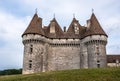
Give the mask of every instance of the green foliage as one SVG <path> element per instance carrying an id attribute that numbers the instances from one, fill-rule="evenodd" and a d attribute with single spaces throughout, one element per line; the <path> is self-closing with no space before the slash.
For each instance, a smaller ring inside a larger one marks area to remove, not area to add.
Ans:
<path id="1" fill-rule="evenodd" d="M 18 74 L 22 74 L 22 69 L 8 69 L 6 70 L 0 71 L 0 75 L 9 75 Z"/>
<path id="2" fill-rule="evenodd" d="M 0 76 L 0 81 L 120 81 L 120 68 L 101 68 L 97 69 L 82 69 L 70 70 L 58 71 L 54 71 L 42 73 L 32 74 L 24 75 L 20 75 L 4 76 Z"/>

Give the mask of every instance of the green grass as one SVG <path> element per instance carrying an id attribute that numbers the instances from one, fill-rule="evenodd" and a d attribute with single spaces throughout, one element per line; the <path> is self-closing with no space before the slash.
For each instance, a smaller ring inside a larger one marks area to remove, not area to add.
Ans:
<path id="1" fill-rule="evenodd" d="M 101 68 L 97 69 L 82 69 L 70 70 L 58 71 L 54 71 L 42 73 L 33 74 L 23 75 L 18 75 L 4 76 L 0 76 L 0 81 L 120 81 L 120 68 Z"/>

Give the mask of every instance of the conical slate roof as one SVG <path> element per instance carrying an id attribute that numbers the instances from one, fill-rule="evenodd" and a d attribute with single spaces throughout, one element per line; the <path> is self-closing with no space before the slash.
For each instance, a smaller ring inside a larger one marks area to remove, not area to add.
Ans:
<path id="1" fill-rule="evenodd" d="M 91 35 L 103 35 L 107 36 L 107 35 L 102 28 L 97 19 L 94 13 L 92 13 L 92 15 L 90 19 L 90 25 L 89 29 L 86 29 L 86 33 L 85 31 L 84 37 Z"/>
<path id="2" fill-rule="evenodd" d="M 78 21 L 78 19 L 77 21 L 74 17 L 73 19 L 67 31 L 68 32 L 63 32 L 63 31 L 55 18 L 54 17 L 48 26 L 44 26 L 42 29 L 42 19 L 38 17 L 37 13 L 35 13 L 29 25 L 25 31 L 22 36 L 28 34 L 37 34 L 42 35 L 49 38 L 81 38 L 81 39 L 88 36 L 93 35 L 103 35 L 107 36 L 107 35 L 102 28 L 99 23 L 94 13 L 92 13 L 91 17 L 88 22 L 88 24 L 89 22 L 88 27 L 81 26 Z M 50 32 L 50 28 L 53 22 L 54 22 L 55 32 L 53 33 Z M 77 25 L 79 30 L 79 31 L 76 32 L 75 28 L 76 26 L 74 25 Z"/>
<path id="3" fill-rule="evenodd" d="M 38 17 L 37 13 L 36 12 L 32 19 L 29 25 L 25 31 L 22 36 L 28 34 L 35 34 L 44 35 L 44 33 L 42 27 L 42 19 Z"/>

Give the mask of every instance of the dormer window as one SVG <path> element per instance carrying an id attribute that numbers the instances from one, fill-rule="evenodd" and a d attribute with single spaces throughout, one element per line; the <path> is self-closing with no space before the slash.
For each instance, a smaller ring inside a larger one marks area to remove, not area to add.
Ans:
<path id="1" fill-rule="evenodd" d="M 51 22 L 50 27 L 50 33 L 55 33 L 55 22 Z"/>
<path id="2" fill-rule="evenodd" d="M 77 23 L 74 23 L 74 30 L 75 34 L 79 34 L 79 28 Z"/>

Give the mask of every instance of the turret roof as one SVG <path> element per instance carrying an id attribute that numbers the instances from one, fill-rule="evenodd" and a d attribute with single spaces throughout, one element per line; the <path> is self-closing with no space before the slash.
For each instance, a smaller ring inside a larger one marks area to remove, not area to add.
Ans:
<path id="1" fill-rule="evenodd" d="M 73 18 L 73 19 L 67 31 L 68 32 L 63 32 L 63 31 L 55 18 L 53 18 L 48 26 L 44 26 L 42 29 L 42 18 L 39 18 L 37 14 L 38 13 L 35 13 L 29 25 L 25 31 L 22 36 L 28 34 L 37 34 L 45 36 L 49 38 L 83 38 L 87 36 L 94 35 L 103 35 L 107 36 L 107 35 L 102 28 L 97 19 L 94 13 L 92 13 L 90 20 L 89 18 L 90 24 L 89 28 L 87 27 L 81 26 L 76 18 Z M 54 22 L 55 28 L 55 33 L 50 33 L 50 29 L 52 22 Z M 77 24 L 79 31 L 79 33 L 75 34 L 75 29 L 74 25 Z"/>
<path id="2" fill-rule="evenodd" d="M 38 17 L 37 13 L 35 13 L 29 25 L 25 31 L 22 36 L 28 34 L 35 34 L 44 35 L 44 33 L 42 27 L 42 22 L 41 24 L 42 20 L 42 19 Z"/>
<path id="3" fill-rule="evenodd" d="M 105 32 L 102 28 L 97 19 L 94 13 L 92 13 L 91 17 L 89 21 L 90 21 L 90 27 L 88 28 L 86 28 L 86 32 L 84 33 L 84 37 L 91 35 L 103 35 L 107 36 L 107 34 Z"/>

